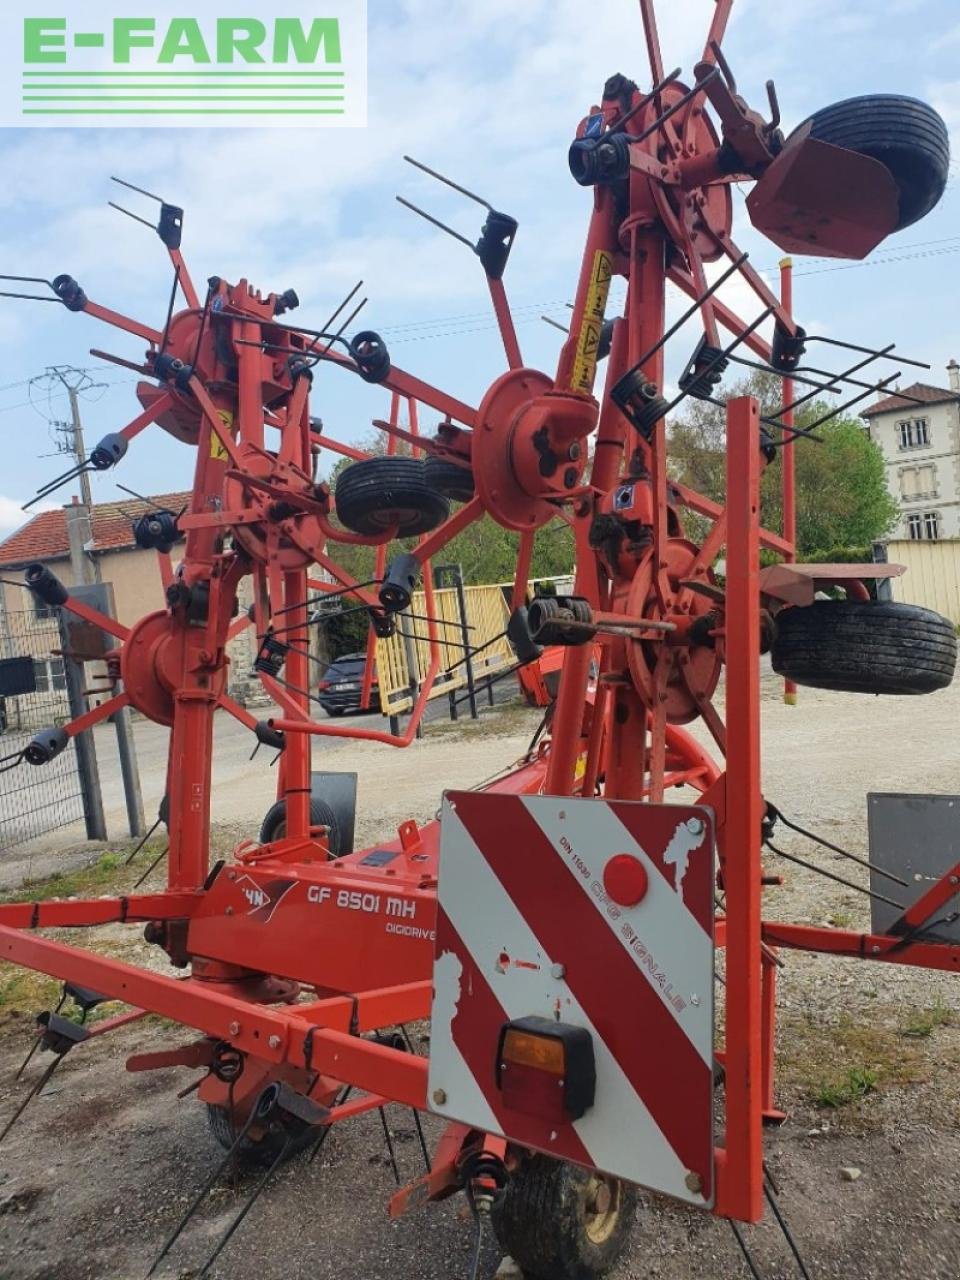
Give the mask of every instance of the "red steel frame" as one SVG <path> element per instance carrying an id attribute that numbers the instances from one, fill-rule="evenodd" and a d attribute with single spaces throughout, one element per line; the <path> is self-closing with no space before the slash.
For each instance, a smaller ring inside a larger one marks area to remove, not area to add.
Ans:
<path id="1" fill-rule="evenodd" d="M 120 433 L 129 440 L 154 421 L 198 447 L 183 564 L 164 573 L 169 607 L 126 629 L 70 598 L 65 606 L 117 636 L 125 692 L 67 727 L 72 735 L 128 703 L 171 727 L 167 891 L 119 898 L 0 905 L 0 956 L 173 1019 L 241 1050 L 262 1074 L 291 1070 L 313 1096 L 332 1098 L 340 1082 L 426 1110 L 426 1061 L 365 1038 L 363 1033 L 428 1015 L 439 837 L 437 824 L 403 824 L 396 839 L 376 846 L 398 855 L 387 867 L 365 865 L 366 849 L 329 862 L 324 831 L 310 828 L 310 744 L 313 735 L 346 736 L 404 747 L 412 741 L 440 661 L 435 627 L 430 623 L 431 667 L 404 734 L 338 727 L 309 718 L 308 590 L 332 590 L 310 576 L 318 564 L 372 612 L 382 611 L 378 595 L 349 576 L 328 553 L 329 542 L 374 542 L 379 579 L 395 528 L 372 540 L 337 527 L 330 492 L 312 480 L 316 448 L 359 459 L 364 453 L 311 431 L 308 401 L 318 339 L 275 320 L 277 297 L 216 281 L 202 302 L 178 253 L 175 261 L 187 305 L 163 334 L 87 300 L 85 312 L 146 340 L 158 389 L 142 383 L 143 412 Z M 960 970 L 960 947 L 762 921 L 760 723 L 761 545 L 794 558 L 793 451 L 785 450 L 783 535 L 759 526 L 759 405 L 746 397 L 727 405 L 727 506 L 668 483 L 664 419 L 642 438 L 611 399 L 610 388 L 649 351 L 643 375 L 662 391 L 666 282 L 697 298 L 704 292 L 705 261 L 739 258 L 714 187 L 699 188 L 691 175 L 710 172 L 717 141 L 696 98 L 646 143 L 632 147 L 627 216 L 608 187 L 596 187 L 570 329 L 553 378 L 525 369 L 501 280 L 490 282 L 509 367 L 476 409 L 392 366 L 381 381 L 392 394 L 387 451 L 400 443 L 472 463 L 479 493 L 415 549 L 420 565 L 484 512 L 520 533 L 514 602 L 523 603 L 536 529 L 560 511 L 573 527 L 577 552 L 576 589 L 599 618 L 622 624 L 603 635 L 599 683 L 589 684 L 592 645 L 568 648 L 550 732 L 536 751 L 487 787 L 491 792 L 595 794 L 661 802 L 668 787 L 692 785 L 716 811 L 724 911 L 717 921 L 717 944 L 726 948 L 725 1121 L 717 1152 L 717 1213 L 753 1222 L 762 1215 L 762 1123 L 773 1116 L 774 946 Z M 213 714 L 225 710 L 253 730 L 257 721 L 224 693 L 225 645 L 244 623 L 232 621 L 238 586 L 248 573 L 253 578 L 253 621 L 259 637 L 282 633 L 289 646 L 284 681 L 260 675 L 282 712 L 269 725 L 286 736 L 278 792 L 288 802 L 286 835 L 270 845 L 242 845 L 229 865 L 207 879 Z M 143 923 L 190 975 L 176 980 L 39 936 L 37 930 L 116 922 Z M 603 397 L 592 398 L 596 363 L 584 362 L 580 339 L 597 301 L 598 265 L 626 279 L 627 297 L 614 331 Z M 590 526 L 615 489 L 628 481 L 651 530 L 650 544 L 621 555 L 591 546 Z M 684 637 L 706 598 L 687 584 L 710 585 L 710 565 L 726 547 L 726 597 L 713 600 L 713 648 L 700 655 Z M 771 348 L 715 295 L 699 306 L 707 335 L 727 329 L 766 359 Z M 557 451 L 580 445 L 574 485 L 540 476 L 535 443 L 544 433 Z M 468 1131 L 450 1126 L 428 1183 L 431 1196 L 449 1192 Z M 750 268 L 742 274 L 784 330 L 794 333 L 790 270 L 785 264 L 779 301 Z M 269 1005 L 258 994 L 267 975 L 314 992 L 308 1004 Z M 947 875 L 904 917 L 905 928 L 919 927 L 957 888 Z M 675 84 L 637 110 L 627 130 L 636 137 L 680 91 Z M 651 0 L 641 1 L 653 82 L 664 78 Z M 683 539 L 682 507 L 709 517 L 713 527 L 699 548 Z M 703 717 L 725 762 L 718 767 L 681 726 Z M 731 0 L 719 0 L 703 59 L 710 64 L 729 17 Z M 436 439 L 419 435 L 418 402 L 445 415 Z M 160 354 L 177 355 L 190 369 L 175 382 L 157 373 Z M 726 674 L 726 719 L 710 701 L 721 664 Z M 244 910 L 243 886 L 264 897 L 266 921 Z M 386 917 L 417 921 L 417 936 L 383 932 Z M 323 361 L 357 371 L 354 358 L 329 347 Z M 606 100 L 595 111 L 615 123 L 623 106 Z M 585 440 L 596 429 L 596 449 L 587 474 Z M 369 912 L 335 907 L 343 902 L 378 902 Z M 400 401 L 410 405 L 410 431 L 399 427 Z M 265 425 L 280 432 L 276 448 L 265 446 Z"/>

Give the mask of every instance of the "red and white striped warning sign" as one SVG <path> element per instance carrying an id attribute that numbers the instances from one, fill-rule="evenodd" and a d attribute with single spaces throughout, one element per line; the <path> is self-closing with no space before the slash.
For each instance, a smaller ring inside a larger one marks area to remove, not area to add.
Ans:
<path id="1" fill-rule="evenodd" d="M 593 799 L 450 792 L 443 805 L 429 1089 L 433 1111 L 536 1149 L 637 1182 L 699 1206 L 713 1205 L 713 1131 L 714 837 L 712 812 L 704 808 Z M 506 1106 L 497 1079 L 498 1044 L 505 1023 L 535 1015 L 589 1030 L 597 1069 L 594 1104 L 577 1120 L 550 1121 Z"/>

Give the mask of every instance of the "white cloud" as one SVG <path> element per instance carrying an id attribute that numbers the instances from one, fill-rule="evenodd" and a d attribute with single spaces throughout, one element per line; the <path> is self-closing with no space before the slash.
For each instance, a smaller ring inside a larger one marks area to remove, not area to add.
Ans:
<path id="1" fill-rule="evenodd" d="M 45 502 L 38 503 L 27 512 L 22 511 L 22 504 L 29 499 L 12 498 L 0 494 L 0 536 L 5 537 L 25 524 L 35 515 L 41 512 L 57 509 L 57 504 Z"/>

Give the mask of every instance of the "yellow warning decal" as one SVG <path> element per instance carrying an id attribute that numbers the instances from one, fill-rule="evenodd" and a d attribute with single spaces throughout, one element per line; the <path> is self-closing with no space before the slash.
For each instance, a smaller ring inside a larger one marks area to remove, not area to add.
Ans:
<path id="1" fill-rule="evenodd" d="M 229 453 L 217 434 L 211 430 L 210 443 L 210 458 L 221 461 L 229 460 Z M 219 420 L 228 431 L 232 431 L 234 415 L 231 411 L 221 409 L 216 411 Z"/>
<path id="2" fill-rule="evenodd" d="M 587 758 L 587 754 L 584 752 L 578 756 L 575 766 L 574 779 L 578 781 L 583 778 L 586 772 Z"/>
<path id="3" fill-rule="evenodd" d="M 600 341 L 612 275 L 613 257 L 605 251 L 599 250 L 595 252 L 590 282 L 587 292 L 570 382 L 571 390 L 589 395 L 593 391 Z"/>

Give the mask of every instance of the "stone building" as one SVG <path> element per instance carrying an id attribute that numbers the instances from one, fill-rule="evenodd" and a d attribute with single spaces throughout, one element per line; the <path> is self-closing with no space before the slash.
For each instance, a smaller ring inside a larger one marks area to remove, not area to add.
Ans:
<path id="1" fill-rule="evenodd" d="M 884 456 L 888 488 L 900 507 L 901 517 L 895 529 L 888 535 L 891 540 L 935 540 L 960 538 L 960 366 L 953 360 L 947 367 L 949 387 L 944 388 L 918 383 L 899 389 L 901 393 L 887 396 L 862 412 L 870 438 L 878 444 Z"/>

